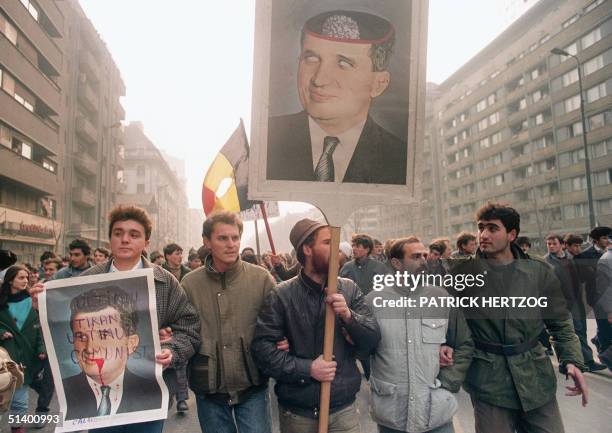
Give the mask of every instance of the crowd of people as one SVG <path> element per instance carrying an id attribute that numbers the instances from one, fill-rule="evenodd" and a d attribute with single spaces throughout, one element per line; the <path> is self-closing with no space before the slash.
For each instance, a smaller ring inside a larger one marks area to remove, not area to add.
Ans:
<path id="1" fill-rule="evenodd" d="M 382 433 L 414 432 L 453 433 L 452 418 L 458 407 L 454 394 L 462 387 L 471 395 L 477 432 L 563 432 L 563 425 L 556 398 L 556 377 L 549 357 L 556 357 L 560 370 L 573 380 L 568 395 L 581 395 L 584 406 L 588 401 L 588 388 L 582 374 L 612 368 L 612 257 L 609 227 L 595 227 L 590 234 L 590 245 L 584 249 L 584 239 L 574 233 L 547 235 L 547 254 L 541 258 L 529 252 L 530 240 L 520 236 L 520 215 L 510 206 L 488 203 L 476 213 L 477 233 L 458 233 L 453 247 L 449 238 L 436 238 L 426 246 L 414 235 L 382 242 L 360 232 L 339 246 L 338 293 L 327 294 L 331 233 L 327 224 L 308 219 L 299 220 L 290 232 L 291 253 L 258 253 L 251 247 L 240 248 L 243 224 L 235 213 L 217 211 L 204 221 L 201 247 L 184 256 L 182 246 L 172 242 L 159 251 L 147 252 L 153 226 L 147 212 L 134 206 L 118 206 L 109 214 L 109 248 L 94 248 L 81 238 L 70 242 L 66 258 L 47 250 L 36 264 L 23 264 L 13 252 L 0 249 L 0 344 L 24 370 L 23 384 L 15 390 L 10 408 L 13 414 L 27 414 L 29 387 L 39 393 L 35 413 L 47 414 L 54 391 L 51 370 L 39 323 L 38 298 L 47 281 L 143 268 L 154 268 L 161 353 L 155 354 L 179 413 L 188 411 L 189 388 L 195 393 L 198 418 L 203 432 L 271 433 L 269 378 L 274 378 L 281 433 L 317 432 L 321 383 L 331 382 L 329 431 L 360 432 L 356 396 L 364 379 L 370 382 L 370 414 Z M 530 318 L 488 317 L 478 309 L 446 308 L 433 315 L 419 308 L 376 308 L 377 302 L 392 306 L 411 296 L 434 298 L 444 296 L 471 297 L 484 295 L 549 297 L 547 311 L 537 311 Z M 409 288 L 395 283 L 380 290 L 373 286 L 377 276 L 399 274 L 487 276 L 483 287 L 453 293 L 452 288 L 425 285 Z M 326 304 L 336 312 L 334 358 L 330 362 L 322 357 Z M 162 432 L 162 420 L 92 430 L 96 432 Z M 597 336 L 591 341 L 597 349 L 598 363 L 587 339 L 586 322 L 591 310 L 597 322 Z M 12 433 L 24 433 L 24 426 L 12 425 Z"/>

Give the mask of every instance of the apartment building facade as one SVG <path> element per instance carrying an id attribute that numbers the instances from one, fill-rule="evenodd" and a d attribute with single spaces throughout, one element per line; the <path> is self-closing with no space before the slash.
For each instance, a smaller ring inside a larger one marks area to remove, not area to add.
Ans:
<path id="1" fill-rule="evenodd" d="M 63 230 L 61 201 L 64 185 L 60 171 L 63 140 L 61 134 L 61 120 L 64 108 L 62 74 L 65 55 L 64 38 L 65 19 L 56 2 L 49 0 L 28 1 L 0 0 L 0 248 L 13 250 L 24 262 L 36 263 L 42 251 L 57 249 Z"/>
<path id="2" fill-rule="evenodd" d="M 612 13 L 612 2 L 601 0 L 579 2 L 569 1 L 541 0 L 439 87 L 439 95 L 434 101 L 435 120 L 432 135 L 439 157 L 437 161 L 441 175 L 442 197 L 438 209 L 444 232 L 451 237 L 462 230 L 475 231 L 474 211 L 489 199 L 513 204 L 521 214 L 522 233 L 540 241 L 550 232 L 559 231 L 585 234 L 589 232 L 588 211 L 577 63 L 572 58 L 551 54 L 551 49 L 557 47 L 577 56 L 582 65 L 588 145 L 591 166 L 595 217 L 599 224 L 612 224 Z"/>

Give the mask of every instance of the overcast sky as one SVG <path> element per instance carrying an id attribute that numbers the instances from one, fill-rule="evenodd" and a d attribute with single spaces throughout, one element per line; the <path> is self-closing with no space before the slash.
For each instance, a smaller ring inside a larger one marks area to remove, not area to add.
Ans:
<path id="1" fill-rule="evenodd" d="M 223 144 L 243 118 L 248 131 L 250 122 L 255 0 L 202 1 L 198 0 L 80 0 L 82 6 L 111 52 L 126 84 L 127 95 L 122 101 L 128 121 L 140 120 L 144 123 L 145 133 L 159 148 L 176 157 L 184 159 L 186 163 L 187 191 L 190 207 L 201 208 L 201 187 L 206 170 Z M 427 64 L 427 81 L 440 83 L 491 41 L 535 0 L 430 0 Z"/>

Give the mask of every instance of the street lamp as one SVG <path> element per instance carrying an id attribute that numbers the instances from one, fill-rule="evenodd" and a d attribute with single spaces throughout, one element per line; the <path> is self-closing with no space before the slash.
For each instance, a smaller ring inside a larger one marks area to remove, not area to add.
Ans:
<path id="1" fill-rule="evenodd" d="M 585 112 L 585 105 L 583 96 L 582 73 L 582 65 L 577 56 L 559 48 L 554 48 L 550 51 L 552 54 L 571 57 L 575 60 L 577 64 L 579 88 L 581 117 L 582 125 L 582 131 L 583 145 L 585 156 L 585 165 L 587 189 L 587 196 L 589 211 L 589 219 L 590 229 L 596 226 L 592 192 L 591 175 L 590 161 L 587 140 L 587 128 Z"/>

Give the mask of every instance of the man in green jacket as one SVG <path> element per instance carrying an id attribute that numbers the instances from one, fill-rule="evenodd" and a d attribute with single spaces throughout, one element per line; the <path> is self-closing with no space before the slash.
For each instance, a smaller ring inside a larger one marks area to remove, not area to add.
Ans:
<path id="1" fill-rule="evenodd" d="M 203 226 L 204 243 L 211 250 L 203 266 L 186 275 L 181 283 L 189 299 L 200 315 L 202 343 L 199 350 L 191 362 L 189 384 L 195 394 L 199 420 L 202 431 L 211 432 L 271 433 L 267 387 L 269 379 L 260 374 L 253 360 L 250 347 L 259 311 L 267 295 L 273 288 L 275 284 L 269 272 L 263 268 L 243 261 L 238 257 L 243 226 L 236 214 L 226 211 L 215 213 L 208 217 Z"/>
<path id="2" fill-rule="evenodd" d="M 463 309 L 474 339 L 475 349 L 464 387 L 471 395 L 475 416 L 476 432 L 513 433 L 517 430 L 526 433 L 538 432 L 563 433 L 564 429 L 556 398 L 556 379 L 552 364 L 538 338 L 544 328 L 550 333 L 560 364 L 560 370 L 573 379 L 574 386 L 567 387 L 569 396 L 582 395 L 583 407 L 588 402 L 588 388 L 581 372 L 585 369 L 579 341 L 576 335 L 561 290 L 559 281 L 550 266 L 541 260 L 529 258 L 514 242 L 520 230 L 520 216 L 512 207 L 488 203 L 477 212 L 479 250 L 475 257 L 451 260 L 451 272 L 455 279 L 482 278 L 484 284 L 475 284 L 461 292 L 455 285 L 457 298 L 477 298 L 478 305 Z M 536 307 L 494 308 L 484 302 L 499 299 L 520 303 L 522 298 L 541 299 Z"/>

